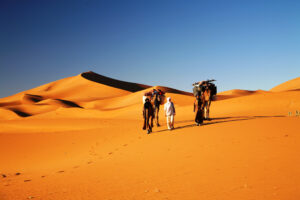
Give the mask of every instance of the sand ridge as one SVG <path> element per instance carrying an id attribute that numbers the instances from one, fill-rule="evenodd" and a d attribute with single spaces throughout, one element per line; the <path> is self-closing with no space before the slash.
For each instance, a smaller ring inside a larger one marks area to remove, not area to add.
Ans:
<path id="1" fill-rule="evenodd" d="M 19 117 L 32 117 L 43 113 L 42 117 L 48 114 L 52 116 L 52 113 L 60 113 L 60 111 L 66 111 L 61 108 L 80 108 L 86 110 L 74 109 L 72 110 L 79 110 L 77 115 L 72 112 L 68 112 L 71 117 L 78 116 L 86 116 L 89 111 L 92 118 L 98 111 L 110 111 L 124 108 L 135 105 L 140 105 L 141 99 L 145 92 L 155 89 L 160 89 L 168 94 L 178 96 L 178 99 L 182 99 L 179 95 L 191 96 L 191 93 L 186 92 L 166 87 L 159 86 L 151 87 L 146 85 L 121 81 L 113 79 L 91 72 L 85 72 L 76 76 L 63 79 L 47 84 L 38 87 L 27 91 L 22 92 L 12 96 L 0 99 L 0 107 L 16 114 L 10 114 L 8 118 L 1 114 L 0 119 L 16 119 Z M 185 102 L 180 100 L 178 103 Z"/>
<path id="2" fill-rule="evenodd" d="M 300 90 L 300 77 L 297 77 L 297 78 L 290 80 L 276 86 L 269 91 L 276 92 L 284 91 L 295 90 Z"/>

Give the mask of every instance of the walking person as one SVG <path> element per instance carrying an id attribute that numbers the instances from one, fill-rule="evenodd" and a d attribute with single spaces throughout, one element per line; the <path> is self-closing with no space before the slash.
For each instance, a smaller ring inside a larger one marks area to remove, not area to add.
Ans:
<path id="1" fill-rule="evenodd" d="M 169 130 L 175 129 L 174 128 L 174 115 L 176 114 L 175 109 L 175 107 L 172 101 L 171 102 L 171 97 L 168 97 L 167 99 L 167 103 L 164 104 L 164 107 L 165 115 L 167 119 L 167 125 Z"/>
<path id="2" fill-rule="evenodd" d="M 199 126 L 203 124 L 203 108 L 204 110 L 203 98 L 200 98 L 202 97 L 198 95 L 197 94 L 196 99 L 194 103 L 194 112 L 196 112 L 195 117 L 195 121 L 197 126 Z"/>

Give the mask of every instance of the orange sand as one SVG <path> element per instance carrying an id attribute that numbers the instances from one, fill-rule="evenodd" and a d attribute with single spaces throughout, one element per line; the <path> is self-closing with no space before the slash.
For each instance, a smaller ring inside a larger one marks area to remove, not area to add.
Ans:
<path id="1" fill-rule="evenodd" d="M 177 112 L 175 119 L 176 130 L 167 131 L 164 115 L 160 112 L 161 128 L 154 127 L 152 134 L 148 135 L 142 129 L 142 97 L 145 92 L 151 90 L 151 86 L 117 81 L 89 72 L 87 73 L 53 82 L 0 100 L 0 200 L 37 199 L 49 200 L 53 199 L 116 200 L 166 199 L 173 200 L 196 200 L 200 199 L 211 200 L 246 200 L 255 199 L 278 200 L 276 199 L 293 200 L 300 199 L 300 154 L 300 116 L 295 116 L 296 110 L 300 110 L 300 78 L 284 83 L 278 90 L 264 91 L 255 91 L 233 90 L 219 93 L 216 101 L 212 102 L 211 109 L 212 121 L 205 121 L 203 126 L 194 126 L 193 97 L 188 93 L 164 87 L 155 87 L 167 91 L 166 96 L 172 96 Z"/>

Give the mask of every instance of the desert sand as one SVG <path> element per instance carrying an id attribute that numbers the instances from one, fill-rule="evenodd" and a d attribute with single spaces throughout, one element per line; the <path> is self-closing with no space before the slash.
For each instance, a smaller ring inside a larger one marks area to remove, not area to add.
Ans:
<path id="1" fill-rule="evenodd" d="M 162 86 L 151 86 L 121 81 L 102 76 L 92 72 L 86 72 L 76 76 L 63 79 L 7 97 L 0 99 L 0 200 L 17 200 L 28 199 L 61 200 L 65 199 L 76 200 L 143 200 L 258 200 L 300 200 L 300 116 L 296 116 L 296 110 L 300 111 L 300 77 L 274 87 L 269 91 L 232 90 L 219 93 L 211 105 L 211 121 L 205 121 L 203 126 L 195 126 L 193 108 L 194 97 L 190 93 Z M 175 130 L 167 131 L 164 113 L 160 112 L 161 127 L 153 127 L 153 133 L 148 135 L 142 128 L 142 95 L 154 88 L 159 88 L 166 92 L 166 96 L 171 96 L 176 107 Z"/>

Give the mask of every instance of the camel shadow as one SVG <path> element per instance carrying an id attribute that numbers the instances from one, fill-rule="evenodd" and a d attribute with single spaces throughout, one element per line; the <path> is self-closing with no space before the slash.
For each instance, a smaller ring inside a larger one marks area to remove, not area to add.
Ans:
<path id="1" fill-rule="evenodd" d="M 231 122 L 242 121 L 251 120 L 259 118 L 276 118 L 287 117 L 283 115 L 276 115 L 274 116 L 245 116 L 229 117 L 225 117 L 213 118 L 209 121 L 205 123 L 204 123 L 199 127 L 206 126 L 223 123 L 227 123 Z M 174 129 L 171 131 L 176 131 L 176 130 L 188 128 L 194 127 L 197 125 L 192 121 L 194 120 L 186 120 L 177 122 L 178 123 L 193 122 L 193 124 L 184 125 L 180 126 L 178 126 Z M 162 129 L 164 130 L 154 131 L 152 132 L 154 133 L 158 133 L 162 132 L 169 131 L 169 129 Z M 220 120 L 218 121 L 213 121 L 215 120 Z"/>

